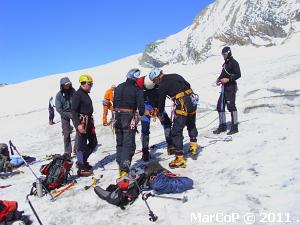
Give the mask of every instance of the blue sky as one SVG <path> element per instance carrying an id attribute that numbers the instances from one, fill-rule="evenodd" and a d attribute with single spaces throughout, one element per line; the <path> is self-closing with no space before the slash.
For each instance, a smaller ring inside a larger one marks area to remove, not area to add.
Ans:
<path id="1" fill-rule="evenodd" d="M 0 83 L 15 83 L 47 75 L 81 69 L 99 65 L 119 59 L 143 51 L 146 44 L 175 33 L 189 25 L 199 11 L 214 0 L 211 0 L 121 0 L 18 0 L 0 0 Z"/>

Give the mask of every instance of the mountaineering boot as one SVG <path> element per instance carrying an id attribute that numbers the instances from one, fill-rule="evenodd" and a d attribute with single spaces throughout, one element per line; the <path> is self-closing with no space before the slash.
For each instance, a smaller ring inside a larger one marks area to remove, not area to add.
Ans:
<path id="1" fill-rule="evenodd" d="M 92 167 L 87 161 L 84 165 L 85 168 L 89 170 L 92 170 L 93 169 L 93 165 Z"/>
<path id="2" fill-rule="evenodd" d="M 189 147 L 190 147 L 189 150 L 189 156 L 192 157 L 196 157 L 197 153 L 197 149 L 198 147 L 197 142 L 190 142 Z"/>
<path id="3" fill-rule="evenodd" d="M 220 124 L 218 128 L 212 132 L 214 133 L 212 134 L 219 134 L 223 132 L 226 132 L 227 128 L 226 124 Z"/>
<path id="4" fill-rule="evenodd" d="M 231 135 L 237 133 L 238 133 L 238 118 L 237 111 L 232 111 L 231 114 L 231 128 L 229 132 L 228 131 L 227 135 Z"/>
<path id="5" fill-rule="evenodd" d="M 91 175 L 93 175 L 93 171 L 87 167 L 87 166 L 83 164 L 79 164 L 77 163 L 78 170 L 77 173 L 79 177 L 87 177 Z"/>
<path id="6" fill-rule="evenodd" d="M 142 159 L 144 162 L 148 162 L 150 158 L 150 156 L 148 148 L 143 148 L 142 151 Z"/>
<path id="7" fill-rule="evenodd" d="M 167 150 L 168 155 L 174 155 L 176 150 L 177 149 L 173 146 L 169 146 L 168 145 Z"/>
<path id="8" fill-rule="evenodd" d="M 232 125 L 230 130 L 227 134 L 227 135 L 231 135 L 239 132 L 238 127 L 238 125 L 236 124 L 234 125 Z"/>
<path id="9" fill-rule="evenodd" d="M 123 170 L 119 167 L 119 175 L 117 179 L 117 180 L 123 178 L 121 177 L 127 176 L 128 173 L 127 172 Z"/>
<path id="10" fill-rule="evenodd" d="M 186 168 L 186 161 L 183 156 L 184 155 L 178 155 L 180 156 L 176 156 L 176 158 L 169 163 L 169 166 L 171 169 L 176 168 Z"/>
<path id="11" fill-rule="evenodd" d="M 226 113 L 224 112 L 218 112 L 219 118 L 219 127 L 215 130 L 212 132 L 215 134 L 219 134 L 226 131 L 227 130 L 226 121 Z"/>

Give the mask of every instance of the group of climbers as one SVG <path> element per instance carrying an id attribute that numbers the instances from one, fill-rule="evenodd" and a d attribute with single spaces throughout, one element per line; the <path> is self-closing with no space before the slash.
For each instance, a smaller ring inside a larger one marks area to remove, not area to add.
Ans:
<path id="1" fill-rule="evenodd" d="M 164 131 L 168 155 L 175 154 L 175 159 L 169 163 L 170 168 L 186 167 L 186 157 L 184 157 L 183 140 L 183 130 L 186 126 L 190 140 L 188 153 L 190 157 L 195 158 L 197 154 L 197 142 L 198 132 L 196 126 L 196 114 L 199 97 L 193 90 L 189 82 L 185 80 L 183 76 L 176 74 L 164 74 L 160 68 L 155 68 L 147 75 L 141 76 L 141 69 L 134 68 L 129 71 L 126 76 L 126 81 L 118 85 L 112 85 L 105 93 L 103 103 L 103 114 L 102 121 L 104 126 L 113 125 L 116 136 L 116 160 L 119 166 L 120 174 L 121 177 L 130 170 L 131 161 L 136 149 L 135 137 L 137 130 L 137 124 L 141 122 L 142 161 L 148 162 L 151 157 L 149 151 L 150 129 L 151 120 L 159 119 Z M 95 129 L 93 115 L 93 105 L 89 93 L 93 85 L 93 78 L 89 75 L 83 74 L 79 78 L 80 85 L 79 89 L 75 91 L 70 80 L 66 77 L 61 79 L 60 84 L 60 91 L 57 93 L 55 103 L 57 112 L 61 115 L 62 127 L 64 139 L 65 153 L 71 157 L 72 149 L 70 135 L 72 131 L 71 119 L 76 131 L 75 144 L 72 152 L 77 154 L 77 160 L 78 174 L 84 176 L 92 175 L 92 167 L 88 162 L 88 158 L 98 144 Z M 217 85 L 222 85 L 222 90 L 218 100 L 217 109 L 219 116 L 219 127 L 213 133 L 218 134 L 227 130 L 225 114 L 225 105 L 231 113 L 231 128 L 228 134 L 233 134 L 238 132 L 237 110 L 235 104 L 237 86 L 236 81 L 241 75 L 238 62 L 232 57 L 232 53 L 230 47 L 223 47 L 222 52 L 224 62 L 221 73 L 216 82 Z M 167 97 L 174 103 L 171 118 L 168 115 L 165 109 L 165 103 Z M 111 111 L 111 120 L 107 121 L 108 111 Z M 53 105 L 50 101 L 49 110 Z"/>
<path id="2" fill-rule="evenodd" d="M 112 85 L 105 93 L 103 104 L 103 116 L 102 120 L 104 127 L 113 124 L 116 136 L 116 161 L 119 167 L 118 181 L 126 177 L 131 170 L 132 159 L 135 153 L 136 147 L 135 137 L 137 132 L 137 124 L 141 122 L 142 161 L 148 162 L 151 158 L 149 148 L 151 120 L 159 120 L 163 128 L 168 154 L 176 157 L 168 163 L 170 168 L 185 168 L 187 164 L 183 143 L 183 130 L 186 126 L 190 141 L 188 155 L 195 159 L 197 155 L 197 141 L 198 133 L 196 125 L 197 108 L 199 97 L 193 90 L 190 83 L 182 76 L 177 74 L 166 74 L 159 68 L 152 69 L 148 75 L 141 76 L 141 69 L 133 68 L 127 73 L 125 82 L 118 85 Z M 93 115 L 94 110 L 92 101 L 89 94 L 93 86 L 93 79 L 89 74 L 84 74 L 79 77 L 80 86 L 76 92 L 69 78 L 65 77 L 60 80 L 60 89 L 56 96 L 54 106 L 52 96 L 49 102 L 49 125 L 54 124 L 54 107 L 60 113 L 64 145 L 64 157 L 70 161 L 72 167 L 71 154 L 76 154 L 77 160 L 78 176 L 89 176 L 93 174 L 93 168 L 87 160 L 98 144 Z M 230 47 L 223 47 L 222 54 L 225 62 L 222 67 L 221 73 L 217 79 L 216 84 L 221 86 L 221 93 L 217 105 L 217 109 L 219 116 L 219 127 L 212 133 L 217 134 L 227 131 L 225 105 L 231 114 L 231 126 L 228 135 L 238 133 L 238 121 L 236 104 L 237 81 L 241 76 L 239 64 L 233 57 Z M 22 216 L 17 210 L 16 202 L 0 201 L 0 222 L 8 218 L 9 206 L 12 210 L 11 218 L 15 219 Z M 6 172 L 11 171 L 11 166 L 7 144 L 0 144 L 0 172 Z M 171 119 L 166 111 L 166 101 L 168 97 L 173 103 Z M 72 149 L 71 134 L 75 127 L 76 133 L 74 146 Z M 107 118 L 109 110 L 113 116 L 109 122 Z"/>

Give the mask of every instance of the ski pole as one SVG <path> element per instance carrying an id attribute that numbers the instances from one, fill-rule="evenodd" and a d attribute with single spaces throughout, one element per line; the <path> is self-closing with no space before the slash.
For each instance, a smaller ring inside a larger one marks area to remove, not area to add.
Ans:
<path id="1" fill-rule="evenodd" d="M 29 205 L 32 210 L 40 225 L 43 225 L 39 217 L 32 204 L 29 198 L 30 194 L 29 193 L 26 197 L 27 202 L 28 200 Z"/>
<path id="2" fill-rule="evenodd" d="M 167 199 L 174 200 L 182 201 L 184 203 L 188 201 L 188 197 L 186 196 L 185 196 L 182 198 L 174 197 L 162 196 L 154 194 L 150 192 L 144 195 L 148 198 L 149 197 L 154 197 Z"/>
<path id="3" fill-rule="evenodd" d="M 14 155 L 13 149 L 11 145 L 10 146 L 11 155 Z"/>
<path id="4" fill-rule="evenodd" d="M 148 215 L 150 216 L 149 220 L 153 222 L 155 222 L 158 218 L 153 212 L 150 207 L 147 201 L 147 198 L 145 198 L 142 190 L 137 182 L 134 178 L 128 177 L 132 180 L 133 180 L 137 187 L 139 191 L 139 193 L 143 194 L 142 195 L 142 199 L 143 199 L 145 203 L 147 208 L 148 208 L 149 213 Z M 130 171 L 129 166 L 129 165 L 127 165 L 127 167 Z"/>
<path id="5" fill-rule="evenodd" d="M 9 143 L 10 147 L 12 147 L 17 153 L 21 158 L 25 164 L 30 170 L 37 180 L 39 179 L 37 175 L 34 172 L 29 165 L 25 160 L 22 155 L 21 155 L 17 149 L 10 140 Z M 53 196 L 48 189 L 44 186 L 43 182 L 41 182 L 41 183 L 43 187 L 51 197 L 51 200 L 55 200 Z"/>

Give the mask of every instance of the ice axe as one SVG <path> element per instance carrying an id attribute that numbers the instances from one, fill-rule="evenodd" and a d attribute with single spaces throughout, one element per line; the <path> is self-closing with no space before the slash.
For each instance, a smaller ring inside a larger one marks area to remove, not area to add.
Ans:
<path id="1" fill-rule="evenodd" d="M 136 179 L 133 178 L 128 176 L 128 178 L 134 182 L 134 185 L 135 183 L 138 189 L 140 194 L 141 193 L 142 194 L 142 198 L 145 203 L 149 213 L 148 216 L 149 214 L 149 220 L 153 222 L 157 221 L 158 217 L 158 216 L 155 215 L 151 209 L 147 201 L 147 197 L 146 199 L 141 188 L 136 180 Z M 130 172 L 130 166 L 129 161 L 126 166 L 127 166 L 127 167 Z"/>

